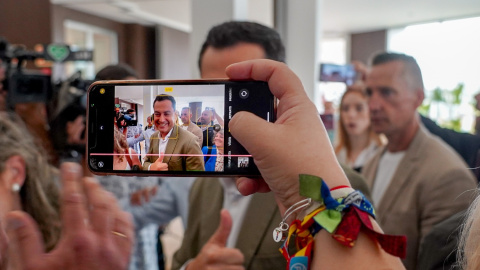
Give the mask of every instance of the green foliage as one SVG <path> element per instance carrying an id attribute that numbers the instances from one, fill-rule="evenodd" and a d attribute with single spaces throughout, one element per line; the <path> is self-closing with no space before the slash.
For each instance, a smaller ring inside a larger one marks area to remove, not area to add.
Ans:
<path id="1" fill-rule="evenodd" d="M 453 98 L 452 102 L 455 104 L 459 105 L 461 102 L 461 96 L 463 92 L 464 86 L 461 82 L 460 84 L 458 84 L 456 88 L 455 88 L 450 92 Z"/>
<path id="2" fill-rule="evenodd" d="M 430 102 L 426 103 L 425 100 L 419 108 L 418 107 L 418 112 L 423 115 L 428 115 L 428 113 L 430 110 L 431 105 Z"/>
<path id="3" fill-rule="evenodd" d="M 438 87 L 433 90 L 432 97 L 431 101 L 441 102 L 445 102 L 444 92 L 446 92 Z"/>
<path id="4" fill-rule="evenodd" d="M 430 99 L 425 99 L 422 105 L 418 109 L 419 113 L 423 115 L 428 115 L 432 105 L 432 103 L 443 104 L 450 108 L 461 104 L 461 98 L 463 91 L 464 87 L 463 83 L 459 83 L 455 88 L 451 90 L 443 89 L 437 87 L 432 91 L 432 95 Z M 452 118 L 437 124 L 441 125 L 440 126 L 458 131 L 461 131 L 461 119 L 457 118 Z"/>

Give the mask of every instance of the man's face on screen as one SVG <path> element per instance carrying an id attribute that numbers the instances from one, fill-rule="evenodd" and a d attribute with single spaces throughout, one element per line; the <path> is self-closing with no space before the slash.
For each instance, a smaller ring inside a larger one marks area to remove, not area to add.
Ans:
<path id="1" fill-rule="evenodd" d="M 200 119 L 201 124 L 204 125 L 209 125 L 211 123 L 212 119 L 212 111 L 206 110 L 202 112 Z"/>
<path id="2" fill-rule="evenodd" d="M 182 109 L 180 116 L 181 119 L 183 124 L 188 125 L 190 121 L 191 113 L 190 115 L 190 110 L 188 109 Z"/>
<path id="3" fill-rule="evenodd" d="M 154 123 L 157 130 L 159 131 L 163 139 L 173 127 L 175 123 L 175 114 L 171 100 L 163 100 L 155 102 L 154 106 Z"/>

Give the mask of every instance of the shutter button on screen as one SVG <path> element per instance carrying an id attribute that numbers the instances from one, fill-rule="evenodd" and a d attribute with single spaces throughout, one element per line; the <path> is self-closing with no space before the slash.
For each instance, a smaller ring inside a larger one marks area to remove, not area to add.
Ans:
<path id="1" fill-rule="evenodd" d="M 244 99 L 248 98 L 249 94 L 249 91 L 247 89 L 243 89 L 241 90 L 240 90 L 239 94 L 240 98 Z"/>

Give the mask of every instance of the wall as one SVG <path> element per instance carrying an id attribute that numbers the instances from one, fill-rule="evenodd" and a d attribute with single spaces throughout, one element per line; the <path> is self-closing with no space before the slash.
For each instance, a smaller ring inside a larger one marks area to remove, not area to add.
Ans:
<path id="1" fill-rule="evenodd" d="M 159 36 L 158 36 L 160 47 L 160 59 L 158 60 L 160 64 L 160 69 L 159 78 L 164 79 L 192 79 L 192 71 L 190 57 L 190 34 L 167 27 L 159 26 L 158 29 Z M 192 57 L 196 59 L 198 54 L 198 53 L 192 56 Z M 201 49 L 199 47 L 197 51 Z"/>
<path id="2" fill-rule="evenodd" d="M 351 51 L 350 55 L 351 59 L 349 60 L 356 60 L 368 64 L 370 59 L 373 54 L 382 51 L 386 51 L 387 34 L 387 30 L 379 30 L 379 31 L 351 34 L 351 40 L 350 38 L 351 46 Z"/>
<path id="3" fill-rule="evenodd" d="M 127 38 L 125 43 L 126 47 L 126 63 L 130 64 L 137 72 L 142 79 L 151 79 L 156 78 L 156 37 L 156 31 L 154 27 L 147 27 L 136 24 L 125 24 L 126 29 L 125 34 Z"/>
<path id="4" fill-rule="evenodd" d="M 52 5 L 52 28 L 53 34 L 52 38 L 54 42 L 63 42 L 64 36 L 63 24 L 66 19 L 71 20 L 107 29 L 117 33 L 118 41 L 118 46 L 119 62 L 126 63 L 132 66 L 137 72 L 140 78 L 148 79 L 155 78 L 156 71 L 155 64 L 155 29 L 152 27 L 143 26 L 135 24 L 123 24 L 107 19 L 88 14 L 56 5 Z"/>
<path id="5" fill-rule="evenodd" d="M 33 1 L 29 0 L 0 0 L 0 35 L 7 39 L 8 42 L 12 44 L 25 44 L 28 50 L 33 50 L 34 45 L 41 43 L 50 43 L 52 34 L 51 23 L 51 6 L 49 0 L 37 0 Z"/>

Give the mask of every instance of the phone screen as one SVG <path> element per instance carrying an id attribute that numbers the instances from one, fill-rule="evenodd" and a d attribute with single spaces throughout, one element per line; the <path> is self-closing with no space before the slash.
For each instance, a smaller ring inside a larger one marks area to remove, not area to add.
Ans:
<path id="1" fill-rule="evenodd" d="M 248 111 L 270 122 L 275 120 L 276 101 L 265 82 L 249 81 L 206 81 L 202 80 L 190 81 L 156 81 L 110 81 L 96 82 L 90 88 L 88 94 L 87 126 L 88 130 L 88 162 L 90 170 L 96 174 L 142 175 L 199 176 L 237 176 L 241 175 L 254 176 L 259 174 L 251 156 L 229 133 L 229 121 L 237 111 Z"/>
<path id="2" fill-rule="evenodd" d="M 353 65 L 340 65 L 334 64 L 322 63 L 320 67 L 320 81 L 331 82 L 342 82 L 348 85 L 352 85 L 354 82 L 356 77 L 356 73 Z"/>

